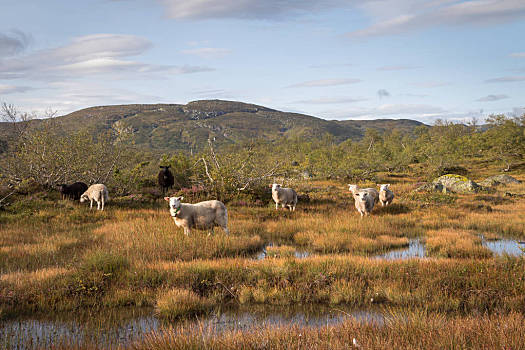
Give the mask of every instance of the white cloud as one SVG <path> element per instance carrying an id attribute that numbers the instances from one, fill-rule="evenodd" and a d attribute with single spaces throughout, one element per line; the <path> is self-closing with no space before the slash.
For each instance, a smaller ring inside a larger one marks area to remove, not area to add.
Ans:
<path id="1" fill-rule="evenodd" d="M 147 73 L 184 74 L 213 70 L 211 68 L 195 66 L 179 66 L 150 64 L 131 60 L 130 57 L 140 55 L 153 46 L 147 39 L 131 35 L 107 34 L 96 34 L 74 38 L 69 44 L 55 48 L 42 50 L 14 58 L 10 58 L 0 61 L 0 79 L 14 79 L 21 78 L 41 80 L 58 80 L 66 78 L 77 78 L 93 74 L 122 73 L 120 72 L 143 74 Z"/>
<path id="2" fill-rule="evenodd" d="M 333 86 L 353 84 L 361 82 L 361 80 L 359 79 L 322 79 L 320 80 L 315 80 L 307 81 L 290 85 L 289 87 L 293 88 L 310 87 L 322 87 Z"/>
<path id="3" fill-rule="evenodd" d="M 521 52 L 517 53 L 512 53 L 510 56 L 512 57 L 525 58 L 525 52 Z"/>
<path id="4" fill-rule="evenodd" d="M 326 98 L 321 98 L 305 100 L 298 101 L 295 103 L 310 104 L 342 104 L 353 103 L 357 102 L 366 101 L 366 99 L 362 98 L 337 97 L 324 97 Z"/>
<path id="5" fill-rule="evenodd" d="M 51 94 L 40 96 L 29 96 L 20 98 L 16 105 L 25 110 L 30 110 L 42 112 L 49 110 L 57 111 L 58 115 L 62 115 L 84 108 L 103 105 L 118 104 L 153 103 L 159 103 L 162 98 L 157 96 L 139 93 L 128 89 L 110 87 L 103 83 L 94 83 L 70 81 L 68 82 L 55 82 L 49 83 Z"/>
<path id="6" fill-rule="evenodd" d="M 16 93 L 23 93 L 30 90 L 31 90 L 35 89 L 30 87 L 24 86 L 16 86 L 10 85 L 0 84 L 0 95 L 4 95 Z"/>
<path id="7" fill-rule="evenodd" d="M 304 14 L 316 14 L 320 11 L 341 6 L 347 6 L 348 1 L 342 0 L 327 0 L 323 1 L 311 0 L 288 0 L 284 1 L 280 0 L 158 0 L 165 7 L 167 16 L 176 19 L 200 19 L 223 18 L 248 19 L 278 19 L 286 17 L 293 17 Z"/>
<path id="8" fill-rule="evenodd" d="M 483 102 L 487 102 L 498 101 L 504 99 L 508 99 L 509 97 L 508 95 L 502 94 L 494 95 L 492 94 L 478 99 L 475 101 Z"/>
<path id="9" fill-rule="evenodd" d="M 506 77 L 501 77 L 497 78 L 489 79 L 484 82 L 488 83 L 501 83 L 516 82 L 525 81 L 525 76 L 504 76 Z"/>
<path id="10" fill-rule="evenodd" d="M 231 53 L 231 50 L 223 48 L 211 48 L 207 47 L 205 48 L 201 48 L 182 50 L 181 52 L 185 54 L 191 55 L 195 55 L 204 58 L 218 58 L 222 57 Z"/>
<path id="11" fill-rule="evenodd" d="M 350 37 L 363 37 L 398 34 L 414 30 L 436 26 L 465 25 L 487 25 L 518 20 L 525 17 L 525 2 L 521 0 L 478 0 L 462 1 L 438 0 L 416 1 L 405 0 L 397 1 L 393 5 L 390 1 L 380 0 L 361 6 L 375 18 L 375 23 L 368 27 L 346 34 Z M 400 5 L 397 11 L 396 5 Z M 392 12 L 389 16 L 388 11 Z"/>

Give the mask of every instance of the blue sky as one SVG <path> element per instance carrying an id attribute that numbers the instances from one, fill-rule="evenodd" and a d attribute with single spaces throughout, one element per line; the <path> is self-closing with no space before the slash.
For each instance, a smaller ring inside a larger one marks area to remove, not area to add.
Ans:
<path id="1" fill-rule="evenodd" d="M 51 109 L 63 114 L 82 108 L 99 105 L 137 103 L 182 103 L 202 99 L 228 99 L 258 104 L 285 111 L 299 112 L 329 119 L 409 118 L 431 123 L 437 118 L 457 120 L 480 119 L 492 113 L 525 113 L 525 0 L 479 0 L 465 1 L 443 0 L 326 0 L 87 0 L 83 1 L 51 0 L 0 0 L 0 101 L 16 105 L 19 109 L 38 112 Z"/>

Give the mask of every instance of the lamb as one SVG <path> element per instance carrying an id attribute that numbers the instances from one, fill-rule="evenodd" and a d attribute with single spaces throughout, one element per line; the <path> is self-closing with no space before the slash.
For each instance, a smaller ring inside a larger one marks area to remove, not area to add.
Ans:
<path id="1" fill-rule="evenodd" d="M 158 175 L 158 183 L 161 188 L 163 193 L 165 193 L 168 189 L 173 187 L 174 183 L 174 179 L 173 174 L 169 171 L 170 166 L 168 165 L 166 166 L 160 166 L 161 170 Z"/>
<path id="2" fill-rule="evenodd" d="M 367 188 L 361 189 L 356 185 L 352 184 L 348 184 L 349 188 L 349 190 L 354 196 L 360 191 L 365 191 L 369 193 L 373 198 L 375 203 L 377 203 L 379 200 L 379 194 L 377 190 L 373 188 Z"/>
<path id="3" fill-rule="evenodd" d="M 355 207 L 360 214 L 361 214 L 361 218 L 365 215 L 366 215 L 370 216 L 370 212 L 371 212 L 374 206 L 375 202 L 374 198 L 371 194 L 371 193 L 367 191 L 362 190 L 358 192 L 353 194 L 355 202 Z"/>
<path id="4" fill-rule="evenodd" d="M 387 206 L 392 203 L 392 202 L 394 198 L 394 194 L 389 188 L 390 184 L 381 184 L 380 187 L 379 196 L 379 200 L 382 205 L 383 206 Z"/>
<path id="5" fill-rule="evenodd" d="M 82 203 L 88 200 L 90 201 L 90 210 L 93 205 L 93 201 L 97 202 L 97 210 L 104 210 L 105 203 L 109 200 L 108 191 L 107 187 L 103 184 L 93 184 L 82 194 L 80 198 L 80 202 Z"/>
<path id="6" fill-rule="evenodd" d="M 296 206 L 298 199 L 297 193 L 293 189 L 289 188 L 284 188 L 279 184 L 275 183 L 271 185 L 272 189 L 272 197 L 276 204 L 276 211 L 280 203 L 284 209 L 286 206 L 291 211 L 295 211 Z"/>
<path id="7" fill-rule="evenodd" d="M 76 182 L 70 185 L 64 184 L 59 184 L 57 185 L 60 193 L 62 194 L 62 199 L 68 198 L 70 199 L 79 200 L 82 193 L 84 193 L 88 188 L 88 187 L 85 183 L 81 182 Z"/>
<path id="8" fill-rule="evenodd" d="M 228 218 L 226 206 L 221 202 L 216 200 L 212 200 L 201 202 L 195 204 L 185 203 L 181 203 L 184 197 L 164 197 L 165 200 L 169 202 L 170 214 L 178 227 L 183 227 L 185 236 L 189 234 L 192 228 L 205 229 L 210 229 L 213 234 L 214 227 L 218 226 L 222 227 L 226 234 L 230 234 L 227 226 Z"/>

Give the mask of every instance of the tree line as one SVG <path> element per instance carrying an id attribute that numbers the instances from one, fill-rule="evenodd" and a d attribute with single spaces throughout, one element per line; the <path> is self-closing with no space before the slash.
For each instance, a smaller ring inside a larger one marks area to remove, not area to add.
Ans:
<path id="1" fill-rule="evenodd" d="M 417 167 L 423 176 L 430 178 L 473 161 L 495 162 L 507 171 L 524 162 L 525 146 L 525 116 L 491 115 L 482 126 L 474 121 L 466 124 L 439 120 L 431 127 L 419 126 L 411 134 L 392 129 L 383 133 L 369 128 L 361 140 L 348 140 L 339 143 L 328 134 L 320 138 L 307 139 L 299 137 L 274 141 L 255 140 L 217 148 L 210 139 L 205 150 L 198 154 L 182 153 L 160 154 L 139 149 L 133 145 L 133 131 L 120 123 L 115 123 L 109 131 L 95 135 L 87 129 L 72 133 L 64 133 L 58 120 L 51 112 L 39 128 L 29 127 L 33 115 L 19 112 L 15 107 L 3 103 L 0 114 L 1 119 L 10 125 L 11 131 L 5 140 L 0 140 L 0 183 L 10 188 L 16 188 L 30 182 L 45 187 L 81 180 L 88 183 L 106 183 L 116 194 L 123 195 L 137 192 L 146 187 L 154 187 L 159 165 L 171 165 L 176 188 L 199 188 L 219 199 L 225 200 L 238 194 L 259 191 L 276 179 L 295 179 L 306 177 L 341 179 L 352 181 L 374 180 L 378 172 L 399 172 L 412 171 Z"/>

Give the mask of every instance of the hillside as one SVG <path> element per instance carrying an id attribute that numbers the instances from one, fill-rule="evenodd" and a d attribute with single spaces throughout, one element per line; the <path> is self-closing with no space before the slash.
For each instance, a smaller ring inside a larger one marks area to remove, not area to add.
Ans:
<path id="1" fill-rule="evenodd" d="M 331 121 L 302 114 L 283 112 L 260 106 L 238 102 L 215 100 L 193 101 L 185 105 L 174 104 L 134 105 L 121 105 L 94 107 L 84 109 L 56 118 L 63 127 L 65 132 L 73 132 L 85 128 L 96 134 L 114 128 L 128 128 L 133 131 L 135 144 L 142 148 L 162 151 L 200 149 L 205 145 L 208 138 L 214 139 L 218 145 L 238 142 L 253 139 L 277 140 L 281 138 L 306 137 L 319 137 L 326 134 L 333 135 L 338 142 L 348 139 L 360 139 L 368 127 L 382 131 L 397 128 L 403 131 L 410 132 L 416 127 L 424 124 L 411 120 L 373 120 L 369 121 L 359 120 Z M 9 124 L 0 123 L 0 136 L 4 141 L 9 135 Z M 32 121 L 32 127 L 44 126 L 45 120 Z"/>

